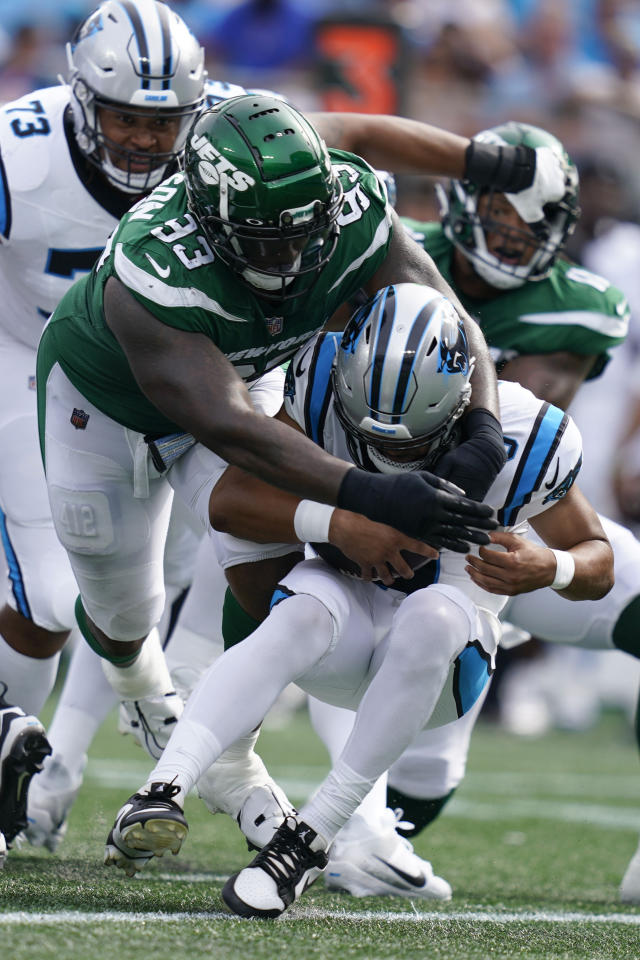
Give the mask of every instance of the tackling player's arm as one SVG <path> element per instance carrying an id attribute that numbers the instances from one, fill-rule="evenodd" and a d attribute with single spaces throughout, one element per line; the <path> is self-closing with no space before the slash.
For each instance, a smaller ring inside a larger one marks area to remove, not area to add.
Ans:
<path id="1" fill-rule="evenodd" d="M 492 541 L 504 549 L 496 550 L 491 547 L 480 547 L 479 556 L 468 555 L 466 570 L 476 584 L 491 593 L 513 596 L 552 585 L 556 576 L 557 564 L 553 549 L 570 552 L 576 567 L 569 586 L 557 592 L 569 600 L 597 600 L 609 593 L 614 581 L 613 552 L 595 511 L 575 483 L 563 498 L 547 510 L 528 521 L 547 546 L 542 546 L 522 536 L 506 531 L 496 531 L 491 534 Z"/>
<path id="2" fill-rule="evenodd" d="M 308 117 L 329 146 L 359 154 L 374 166 L 397 173 L 407 172 L 430 174 L 470 180 L 479 186 L 491 186 L 500 191 L 518 194 L 519 211 L 525 222 L 534 223 L 543 219 L 543 205 L 550 201 L 559 201 L 565 192 L 564 171 L 558 158 L 549 147 L 532 148 L 522 145 L 481 143 L 414 120 L 384 115 L 314 113 Z"/>
<path id="3" fill-rule="evenodd" d="M 555 353 L 523 355 L 508 361 L 499 374 L 502 379 L 518 382 L 544 400 L 566 410 L 579 388 L 591 371 L 597 359 L 595 355 L 576 354 L 565 351 L 559 351 Z"/>
<path id="4" fill-rule="evenodd" d="M 391 116 L 350 113 L 309 113 L 308 118 L 326 142 L 327 146 L 352 152 L 364 157 L 372 166 L 382 169 L 390 169 L 397 173 L 422 172 L 457 178 L 463 177 L 465 164 L 465 152 L 470 143 L 469 139 L 419 121 Z"/>
<path id="5" fill-rule="evenodd" d="M 141 390 L 154 405 L 174 422 L 222 458 L 285 488 L 322 501 L 335 503 L 342 480 L 349 467 L 282 423 L 258 413 L 253 408 L 247 388 L 223 353 L 203 334 L 179 330 L 159 321 L 129 293 L 118 280 L 110 277 L 105 289 L 104 305 L 106 322 L 123 349 Z"/>
<path id="6" fill-rule="evenodd" d="M 284 423 L 254 411 L 247 388 L 223 353 L 203 334 L 178 330 L 157 320 L 114 276 L 105 286 L 104 307 L 106 322 L 123 350 L 142 392 L 162 413 L 226 461 L 240 467 L 274 485 L 305 498 L 361 511 L 366 515 L 412 533 L 437 546 L 444 541 L 459 541 L 459 550 L 465 550 L 465 541 L 486 542 L 484 530 L 495 527 L 489 508 L 472 502 L 427 473 L 393 477 L 369 475 L 334 457 Z"/>
<path id="7" fill-rule="evenodd" d="M 260 542 L 301 542 L 296 530 L 295 517 L 301 498 L 270 485 L 236 467 L 229 466 L 211 493 L 209 504 L 210 521 L 213 528 L 240 538 Z M 329 522 L 328 541 L 337 547 L 362 569 L 364 580 L 378 578 L 388 585 L 393 582 L 389 566 L 401 577 L 412 578 L 413 571 L 399 551 L 404 550 L 432 558 L 438 557 L 438 552 L 426 544 L 412 539 L 384 524 L 376 523 L 359 514 L 335 508 Z M 297 431 L 302 432 L 297 424 L 282 409 L 276 417 Z"/>

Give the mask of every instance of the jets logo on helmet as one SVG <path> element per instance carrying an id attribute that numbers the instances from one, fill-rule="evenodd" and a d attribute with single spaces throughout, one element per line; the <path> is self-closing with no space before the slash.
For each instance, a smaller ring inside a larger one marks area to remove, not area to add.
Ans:
<path id="1" fill-rule="evenodd" d="M 345 329 L 332 372 L 333 393 L 336 413 L 345 432 L 350 453 L 355 462 L 366 469 L 390 472 L 428 468 L 455 441 L 454 426 L 470 399 L 471 389 L 469 381 L 473 369 L 463 325 L 451 303 L 435 289 L 418 284 L 402 283 L 383 288 L 356 312 Z"/>
<path id="2" fill-rule="evenodd" d="M 112 185 L 125 192 L 136 194 L 149 190 L 162 180 L 183 149 L 190 124 L 205 103 L 205 84 L 204 51 L 181 18 L 166 4 L 157 0 L 106 0 L 79 27 L 73 40 L 67 47 L 67 54 L 75 135 L 80 150 L 107 178 Z M 122 146 L 103 130 L 104 111 L 132 122 L 141 117 L 155 119 L 159 128 L 175 129 L 172 144 L 161 152 Z"/>
<path id="3" fill-rule="evenodd" d="M 255 184 L 255 180 L 232 164 L 229 159 L 222 155 L 206 137 L 194 135 L 191 140 L 191 148 L 197 153 L 201 160 L 197 168 L 199 176 L 205 184 L 218 184 L 222 181 L 226 181 L 237 190 L 244 190 Z"/>
<path id="4" fill-rule="evenodd" d="M 339 232 L 338 219 L 343 203 L 343 192 L 325 145 L 307 119 L 287 103 L 273 96 L 250 94 L 222 101 L 196 119 L 185 150 L 184 171 L 189 206 L 219 258 L 262 297 L 271 300 L 291 299 L 308 292 L 335 249 Z"/>
<path id="5" fill-rule="evenodd" d="M 565 192 L 560 201 L 549 201 L 543 205 L 544 220 L 532 227 L 523 222 L 517 227 L 501 219 L 500 208 L 501 203 L 516 209 L 508 194 L 499 194 L 488 188 L 481 189 L 469 180 L 452 180 L 447 193 L 439 184 L 437 190 L 445 235 L 472 264 L 476 273 L 490 285 L 498 289 L 513 289 L 527 282 L 545 279 L 574 227 L 579 214 L 578 197 L 579 185 L 577 169 L 557 138 L 543 129 L 525 123 L 509 122 L 477 134 L 474 139 L 486 143 L 519 145 L 550 148 L 561 161 L 565 177 Z M 494 238 L 491 250 L 488 237 Z"/>

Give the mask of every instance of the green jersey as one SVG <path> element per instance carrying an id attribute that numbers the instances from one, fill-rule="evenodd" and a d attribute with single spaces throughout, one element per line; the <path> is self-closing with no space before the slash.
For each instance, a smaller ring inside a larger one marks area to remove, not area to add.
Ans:
<path id="1" fill-rule="evenodd" d="M 629 307 L 623 294 L 606 280 L 581 267 L 562 261 L 556 261 L 548 277 L 543 280 L 524 283 L 521 287 L 499 292 L 492 299 L 475 299 L 464 295 L 453 281 L 451 272 L 454 246 L 446 237 L 440 223 L 423 223 L 406 218 L 401 218 L 407 229 L 431 256 L 440 272 L 455 291 L 467 311 L 479 323 L 499 371 L 506 362 L 520 355 L 544 354 L 564 351 L 597 357 L 587 379 L 599 377 L 609 359 L 608 350 L 625 339 L 629 322 Z"/>
<path id="2" fill-rule="evenodd" d="M 124 353 L 105 321 L 103 302 L 104 284 L 113 275 L 161 322 L 184 331 L 204 334 L 223 352 L 245 382 L 253 380 L 292 357 L 299 347 L 319 331 L 337 308 L 367 282 L 384 261 L 391 238 L 390 212 L 376 175 L 365 162 L 350 154 L 331 150 L 332 163 L 343 185 L 346 200 L 338 221 L 340 231 L 335 251 L 309 293 L 277 303 L 263 299 L 216 256 L 187 205 L 183 174 L 172 175 L 124 215 L 92 273 L 77 282 L 63 298 L 44 331 L 38 354 L 38 381 L 41 392 L 52 365 L 58 362 L 70 381 L 96 407 L 120 423 L 139 432 L 161 435 L 181 430 L 141 393 Z M 286 291 L 294 294 L 296 282 L 304 289 L 307 279 L 295 279 Z"/>

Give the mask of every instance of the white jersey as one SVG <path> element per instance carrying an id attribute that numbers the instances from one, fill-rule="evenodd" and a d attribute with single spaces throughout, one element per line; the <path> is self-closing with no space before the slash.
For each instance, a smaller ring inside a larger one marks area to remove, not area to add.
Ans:
<path id="1" fill-rule="evenodd" d="M 21 343 L 36 349 L 44 323 L 63 295 L 81 272 L 88 272 L 104 247 L 106 239 L 119 220 L 96 201 L 80 180 L 70 153 L 63 120 L 70 94 L 68 86 L 57 86 L 35 91 L 3 106 L 0 112 L 0 293 L 2 299 L 0 326 Z"/>
<path id="2" fill-rule="evenodd" d="M 518 383 L 499 380 L 499 399 L 507 462 L 484 498 L 495 510 L 502 529 L 521 534 L 526 532 L 529 520 L 552 506 L 568 492 L 579 471 L 583 459 L 580 433 L 570 417 L 558 408 L 538 398 Z M 285 389 L 285 409 L 311 439 L 332 455 L 351 462 L 344 432 L 335 413 L 331 380 L 331 368 L 342 334 L 321 333 L 293 358 L 289 367 Z M 465 555 L 443 549 L 439 559 L 417 572 L 413 580 L 403 582 L 408 592 L 435 582 L 458 586 L 480 607 L 497 614 L 506 601 L 506 597 L 490 594 L 474 584 L 465 571 Z"/>

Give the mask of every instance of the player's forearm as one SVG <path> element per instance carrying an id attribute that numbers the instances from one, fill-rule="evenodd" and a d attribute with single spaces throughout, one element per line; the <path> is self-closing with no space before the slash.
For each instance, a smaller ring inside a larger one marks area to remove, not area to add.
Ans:
<path id="1" fill-rule="evenodd" d="M 298 497 L 335 505 L 342 480 L 351 465 L 328 454 L 300 433 L 274 419 L 247 410 L 224 422 L 217 421 L 214 428 L 210 423 L 200 431 L 193 432 L 197 439 L 216 452 L 221 458 L 263 481 Z"/>
<path id="2" fill-rule="evenodd" d="M 465 153 L 470 141 L 466 138 L 428 124 L 405 118 L 377 115 L 314 113 L 309 118 L 329 146 L 359 154 L 375 167 L 399 173 L 421 173 L 459 178 L 463 176 L 465 165 Z"/>
<path id="3" fill-rule="evenodd" d="M 297 542 L 294 526 L 294 517 L 300 498 L 263 482 L 257 478 L 236 467 L 229 467 L 211 493 L 209 504 L 209 517 L 213 528 L 240 538 L 262 543 L 277 542 Z"/>

